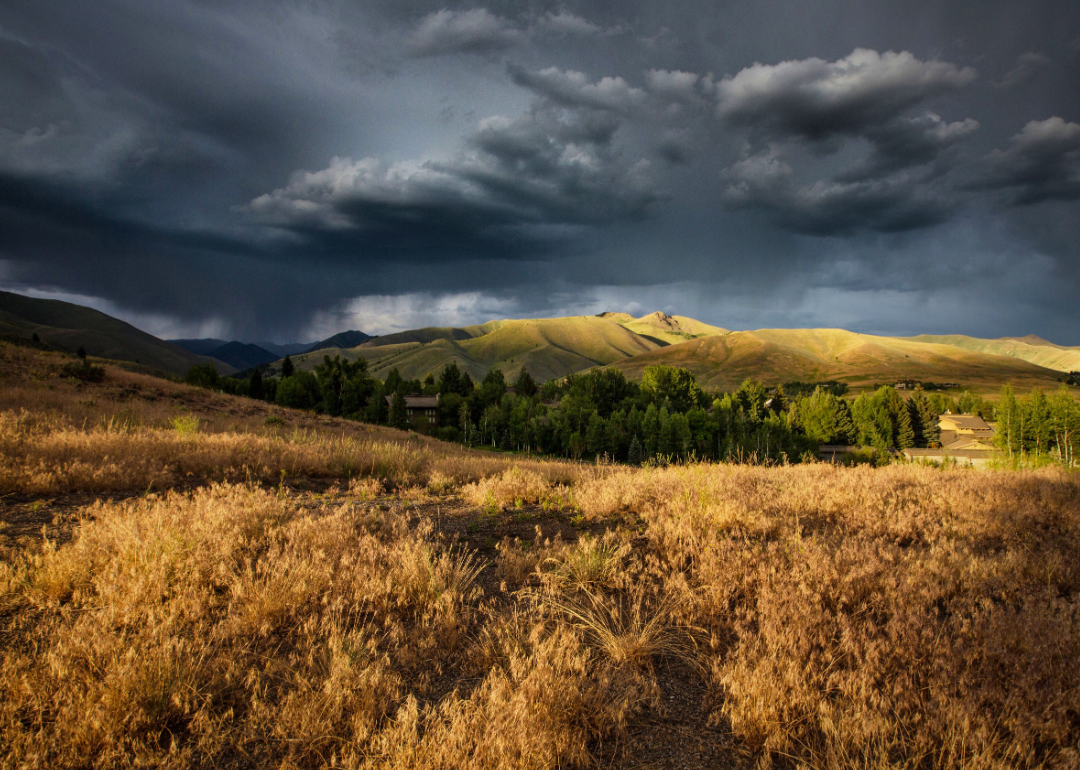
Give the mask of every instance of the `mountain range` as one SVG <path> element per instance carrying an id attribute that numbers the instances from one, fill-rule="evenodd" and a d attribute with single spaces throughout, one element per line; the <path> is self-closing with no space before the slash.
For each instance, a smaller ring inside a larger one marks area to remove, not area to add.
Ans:
<path id="1" fill-rule="evenodd" d="M 374 339 L 369 335 L 354 329 L 336 334 L 319 342 L 311 343 L 288 343 L 282 344 L 266 342 L 247 343 L 209 338 L 197 339 L 173 339 L 167 341 L 197 354 L 207 356 L 226 363 L 240 371 L 271 363 L 289 355 L 326 349 L 336 349 L 353 347 Z"/>
<path id="2" fill-rule="evenodd" d="M 997 390 L 1004 381 L 1023 389 L 1056 386 L 1064 372 L 1080 370 L 1080 348 L 1068 348 L 1030 337 L 987 340 L 961 336 L 900 338 L 860 334 L 839 329 L 787 329 L 732 331 L 684 317 L 657 312 L 637 318 L 628 314 L 608 312 L 597 316 L 495 321 L 468 327 L 430 327 L 381 336 L 354 348 L 322 350 L 293 358 L 298 368 L 311 369 L 327 354 L 351 359 L 366 358 L 372 375 L 383 378 L 395 367 L 405 379 L 424 378 L 452 362 L 476 380 L 497 367 L 512 379 L 523 366 L 539 381 L 610 365 L 637 379 L 651 363 L 687 367 L 703 385 L 731 390 L 748 377 L 772 386 L 789 380 L 816 381 L 837 379 L 858 387 L 908 380 L 955 384 L 985 392 Z"/>
<path id="3" fill-rule="evenodd" d="M 282 356 L 291 355 L 297 368 L 311 370 L 327 355 L 367 360 L 370 373 L 382 379 L 395 367 L 406 380 L 436 375 L 451 361 L 477 381 L 495 367 L 512 379 L 524 367 L 539 382 L 605 366 L 615 366 L 631 378 L 639 378 L 648 365 L 663 364 L 686 367 L 706 386 L 731 390 L 748 377 L 772 386 L 790 380 L 806 381 L 841 380 L 856 388 L 905 380 L 951 383 L 990 393 L 1007 381 L 1022 389 L 1056 387 L 1066 372 L 1080 371 L 1080 347 L 1060 346 L 1034 336 L 982 339 L 959 335 L 923 335 L 903 338 L 860 334 L 839 329 L 771 329 L 732 331 L 685 317 L 657 312 L 639 317 L 611 311 L 594 316 L 491 321 L 467 327 L 427 327 L 375 337 L 356 331 L 342 332 L 320 342 L 282 345 L 206 339 L 162 340 L 98 311 L 69 303 L 0 292 L 0 339 L 25 343 L 36 334 L 40 344 L 72 352 L 81 346 L 92 356 L 135 362 L 180 376 L 195 364 L 213 363 L 222 375 L 263 365 L 268 375 L 280 374 Z"/>

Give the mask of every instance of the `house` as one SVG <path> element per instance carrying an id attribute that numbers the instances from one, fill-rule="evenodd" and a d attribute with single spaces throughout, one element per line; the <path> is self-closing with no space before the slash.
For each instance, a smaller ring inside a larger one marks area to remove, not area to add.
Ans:
<path id="1" fill-rule="evenodd" d="M 437 409 L 440 398 L 440 393 L 432 396 L 404 396 L 407 415 L 410 427 L 419 432 L 429 432 L 437 428 Z M 388 408 L 392 408 L 393 396 L 386 396 Z"/>
<path id="2" fill-rule="evenodd" d="M 972 450 L 983 449 L 990 450 L 994 449 L 993 439 L 995 434 L 995 430 L 980 417 L 976 415 L 955 415 L 947 412 L 939 417 L 940 445 L 944 448 Z"/>
<path id="3" fill-rule="evenodd" d="M 939 416 L 939 447 L 924 449 L 904 449 L 903 454 L 910 459 L 939 462 L 949 461 L 960 465 L 975 466 L 985 465 L 993 461 L 995 449 L 994 441 L 995 429 L 977 415 L 956 415 L 948 412 Z"/>

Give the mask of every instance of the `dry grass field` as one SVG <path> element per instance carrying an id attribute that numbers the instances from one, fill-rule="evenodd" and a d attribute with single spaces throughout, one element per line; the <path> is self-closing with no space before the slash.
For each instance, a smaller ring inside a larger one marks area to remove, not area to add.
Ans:
<path id="1" fill-rule="evenodd" d="M 570 464 L 475 452 L 394 431 L 316 417 L 111 369 L 100 385 L 59 378 L 62 359 L 0 344 L 0 763 L 2 767 L 426 768 L 721 767 L 892 768 L 1075 768 L 1080 761 L 1080 500 L 1076 477 L 1057 470 L 1005 472 L 811 465 L 770 468 L 704 464 L 652 469 Z"/>

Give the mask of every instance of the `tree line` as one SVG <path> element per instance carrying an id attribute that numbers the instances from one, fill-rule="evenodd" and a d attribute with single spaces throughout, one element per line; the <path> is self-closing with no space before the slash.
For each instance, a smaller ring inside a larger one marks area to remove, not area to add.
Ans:
<path id="1" fill-rule="evenodd" d="M 440 439 L 471 445 L 580 459 L 602 458 L 631 463 L 701 459 L 759 462 L 793 462 L 817 456 L 820 444 L 854 444 L 873 448 L 863 459 L 885 463 L 893 450 L 938 445 L 938 417 L 945 412 L 977 414 L 994 421 L 995 405 L 966 391 L 957 399 L 917 387 L 907 399 L 889 385 L 848 400 L 846 384 L 789 382 L 771 389 L 749 379 L 733 392 L 703 390 L 687 369 L 662 365 L 648 366 L 639 382 L 628 380 L 619 369 L 607 368 L 538 384 L 524 367 L 511 383 L 495 368 L 477 383 L 454 363 L 447 364 L 438 375 L 406 381 L 395 368 L 382 380 L 370 375 L 365 358 L 352 361 L 326 355 L 313 371 L 299 371 L 286 356 L 280 378 L 263 377 L 258 370 L 248 378 L 220 377 L 210 364 L 192 367 L 187 382 L 295 408 L 405 429 L 409 428 L 405 396 L 438 394 L 437 425 L 430 431 Z M 1007 416 L 1005 450 L 1017 456 L 1027 453 L 1049 458 L 1055 451 L 1070 463 L 1079 431 L 1070 421 L 1077 402 L 1064 390 L 1053 396 L 1001 397 Z"/>

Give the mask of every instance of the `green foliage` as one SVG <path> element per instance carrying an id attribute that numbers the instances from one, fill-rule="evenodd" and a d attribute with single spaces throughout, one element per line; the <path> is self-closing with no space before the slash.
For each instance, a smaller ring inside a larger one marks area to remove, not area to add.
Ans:
<path id="1" fill-rule="evenodd" d="M 185 435 L 191 435 L 197 433 L 200 423 L 199 418 L 193 415 L 181 415 L 173 418 L 170 422 L 172 428 L 178 433 Z"/>
<path id="2" fill-rule="evenodd" d="M 408 428 L 408 417 L 405 398 L 400 390 L 394 393 L 389 412 L 389 424 L 393 427 L 398 428 L 403 430 Z"/>
<path id="3" fill-rule="evenodd" d="M 320 404 L 322 397 L 317 378 L 313 373 L 305 371 L 297 371 L 292 377 L 282 377 L 277 386 L 275 401 L 280 406 L 301 409 L 313 409 Z"/>
<path id="4" fill-rule="evenodd" d="M 286 355 L 282 362 L 282 379 L 292 377 L 295 372 L 295 367 L 289 355 Z"/>
<path id="5" fill-rule="evenodd" d="M 216 387 L 218 379 L 218 374 L 212 363 L 193 365 L 186 374 L 184 380 L 188 384 L 209 389 Z"/>
<path id="6" fill-rule="evenodd" d="M 529 397 L 535 396 L 539 390 L 538 386 L 526 368 L 522 367 L 513 385 L 516 394 L 520 396 Z"/>
<path id="7" fill-rule="evenodd" d="M 658 364 L 646 367 L 642 376 L 641 391 L 654 402 L 669 406 L 677 412 L 684 412 L 698 404 L 703 395 L 692 373 L 684 368 Z"/>

